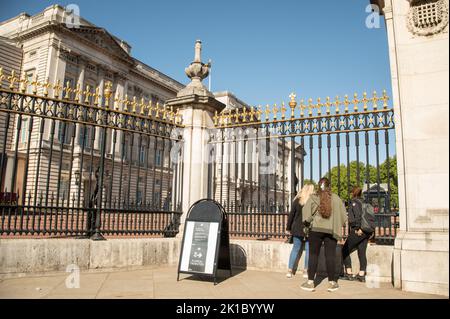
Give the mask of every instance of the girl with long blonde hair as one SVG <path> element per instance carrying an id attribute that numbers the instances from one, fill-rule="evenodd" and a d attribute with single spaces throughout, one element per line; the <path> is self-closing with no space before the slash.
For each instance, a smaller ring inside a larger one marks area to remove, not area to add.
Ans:
<path id="1" fill-rule="evenodd" d="M 286 228 L 287 231 L 290 232 L 293 240 L 293 246 L 290 255 L 288 266 L 288 272 L 286 276 L 291 279 L 294 267 L 298 257 L 300 251 L 305 249 L 304 277 L 307 273 L 308 258 L 309 252 L 309 245 L 307 241 L 303 230 L 302 215 L 302 208 L 308 200 L 310 196 L 314 193 L 314 185 L 310 184 L 305 184 L 295 197 L 293 201 L 288 220 Z"/>

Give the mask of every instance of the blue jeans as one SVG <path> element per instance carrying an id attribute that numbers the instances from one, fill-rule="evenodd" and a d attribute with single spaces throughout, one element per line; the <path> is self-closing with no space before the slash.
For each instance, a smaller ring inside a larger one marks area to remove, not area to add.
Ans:
<path id="1" fill-rule="evenodd" d="M 294 269 L 295 263 L 296 262 L 299 255 L 300 250 L 304 248 L 305 248 L 304 268 L 307 269 L 308 265 L 309 249 L 309 245 L 308 241 L 302 241 L 301 237 L 294 236 L 293 239 L 293 246 L 290 254 L 288 266 L 289 269 Z"/>

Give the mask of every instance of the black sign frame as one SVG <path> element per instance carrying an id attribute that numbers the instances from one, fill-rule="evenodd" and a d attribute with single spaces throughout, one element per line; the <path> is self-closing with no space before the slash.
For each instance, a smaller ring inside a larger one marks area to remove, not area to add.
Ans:
<path id="1" fill-rule="evenodd" d="M 230 245 L 229 236 L 228 221 L 226 213 L 222 205 L 216 201 L 211 199 L 201 199 L 194 203 L 190 208 L 186 217 L 180 251 L 180 256 L 178 266 L 177 282 L 178 281 L 181 273 L 185 274 L 198 275 L 209 277 L 214 279 L 214 285 L 217 285 L 217 272 L 219 269 L 228 270 L 231 278 L 232 274 L 230 252 Z M 186 230 L 188 222 L 207 223 L 218 223 L 217 236 L 215 246 L 213 272 L 209 273 L 195 271 L 181 270 L 183 259 L 183 254 L 186 238 Z M 214 208 L 215 206 L 216 214 L 212 214 L 209 210 Z"/>

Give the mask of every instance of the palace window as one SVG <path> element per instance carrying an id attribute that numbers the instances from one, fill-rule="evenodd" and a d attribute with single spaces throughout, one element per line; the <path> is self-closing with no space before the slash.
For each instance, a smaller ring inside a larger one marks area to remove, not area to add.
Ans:
<path id="1" fill-rule="evenodd" d="M 31 94 L 32 92 L 32 88 L 33 88 L 32 84 L 35 73 L 35 69 L 33 69 L 25 72 L 25 77 L 28 84 L 27 83 L 26 93 Z"/>
<path id="2" fill-rule="evenodd" d="M 140 165 L 145 164 L 145 147 L 142 145 L 141 145 L 139 153 L 139 163 L 142 164 Z"/>
<path id="3" fill-rule="evenodd" d="M 25 117 L 22 117 L 21 122 L 21 129 L 19 139 L 19 143 L 27 143 L 28 137 L 28 132 L 29 118 Z"/>
<path id="4" fill-rule="evenodd" d="M 59 195 L 58 193 L 59 199 L 62 199 L 67 198 L 69 189 L 69 179 L 67 178 L 61 178 L 61 179 L 59 182 Z"/>
<path id="5" fill-rule="evenodd" d="M 162 164 L 162 150 L 158 149 L 156 152 L 155 157 L 155 162 L 156 166 L 161 166 Z"/>
<path id="6" fill-rule="evenodd" d="M 70 144 L 71 142 L 71 124 L 66 122 L 60 121 L 58 125 L 58 142 L 65 144 Z"/>
<path id="7" fill-rule="evenodd" d="M 79 135 L 78 138 L 78 142 L 80 146 L 84 146 L 85 149 L 89 149 L 91 147 L 90 142 L 91 128 L 83 125 L 80 125 Z"/>

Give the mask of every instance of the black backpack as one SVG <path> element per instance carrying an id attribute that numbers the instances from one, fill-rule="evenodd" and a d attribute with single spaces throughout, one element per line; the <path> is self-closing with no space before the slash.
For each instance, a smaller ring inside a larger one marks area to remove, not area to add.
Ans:
<path id="1" fill-rule="evenodd" d="M 361 221 L 361 230 L 365 232 L 366 233 L 373 233 L 375 230 L 375 215 L 373 206 L 369 203 L 363 202 L 361 201 L 362 208 Z"/>

